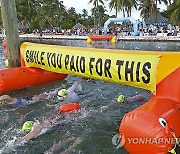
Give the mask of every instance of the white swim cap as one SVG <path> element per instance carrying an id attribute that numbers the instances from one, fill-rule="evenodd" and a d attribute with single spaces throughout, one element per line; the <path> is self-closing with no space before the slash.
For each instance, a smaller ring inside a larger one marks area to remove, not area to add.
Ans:
<path id="1" fill-rule="evenodd" d="M 65 89 L 61 89 L 58 93 L 59 96 L 66 98 L 68 94 L 68 91 Z"/>

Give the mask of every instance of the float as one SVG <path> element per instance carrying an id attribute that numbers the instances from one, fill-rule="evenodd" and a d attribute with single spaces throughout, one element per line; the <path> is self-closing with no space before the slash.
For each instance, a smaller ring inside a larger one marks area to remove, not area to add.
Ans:
<path id="1" fill-rule="evenodd" d="M 177 140 L 180 136 L 180 82 L 179 78 L 180 74 L 180 52 L 161 52 L 139 51 L 97 49 L 70 47 L 65 47 L 53 45 L 35 44 L 26 42 L 21 45 L 21 51 L 22 63 L 27 67 L 34 67 L 53 72 L 65 74 L 69 74 L 106 81 L 140 88 L 148 90 L 152 92 L 152 97 L 148 102 L 136 109 L 126 114 L 121 123 L 119 130 L 119 136 L 124 138 L 124 146 L 131 154 L 147 153 L 149 154 L 160 153 L 164 154 L 170 152 L 175 153 L 174 148 L 179 144 Z"/>
<path id="2" fill-rule="evenodd" d="M 21 56 L 21 67 L 10 68 L 2 69 L 0 71 L 0 94 L 4 93 L 9 91 L 16 90 L 24 88 L 31 86 L 47 83 L 52 81 L 65 79 L 68 76 L 65 74 L 54 73 L 47 71 L 43 70 L 39 68 L 29 68 L 25 67 L 24 62 L 24 61 Z M 6 57 L 7 58 L 7 54 L 6 43 L 4 39 L 3 41 L 3 45 L 4 53 Z M 6 58 L 5 65 L 6 63 L 6 67 L 8 67 L 7 59 Z"/>
<path id="3" fill-rule="evenodd" d="M 62 74 L 54 73 L 37 68 L 15 67 L 17 68 L 0 69 L 0 94 L 4 93 L 9 91 L 16 90 L 24 88 L 31 86 L 47 83 L 52 81 L 65 79 L 67 76 L 66 74 Z"/>
<path id="4" fill-rule="evenodd" d="M 91 35 L 93 36 L 88 36 L 87 40 L 87 44 L 91 44 L 93 40 L 94 41 L 111 41 L 112 44 L 116 43 L 116 36 L 110 35 Z"/>
<path id="5" fill-rule="evenodd" d="M 61 113 L 65 113 L 70 112 L 75 110 L 79 110 L 80 109 L 80 105 L 79 104 L 75 102 L 70 102 L 72 103 L 63 104 L 59 106 L 59 112 Z"/>
<path id="6" fill-rule="evenodd" d="M 127 149 L 129 153 L 136 154 L 142 153 L 155 154 L 161 153 L 162 154 L 167 154 L 168 152 L 175 153 L 175 147 L 179 144 L 180 130 L 180 82 L 179 78 L 180 74 L 180 68 L 178 68 L 159 83 L 157 85 L 157 89 L 156 96 L 152 95 L 151 99 L 148 102 L 132 111 L 128 113 L 124 116 L 119 129 L 119 132 L 125 148 Z"/>
<path id="7" fill-rule="evenodd" d="M 88 48 L 72 47 L 52 45 L 38 44 L 25 42 L 21 46 L 21 55 L 23 62 L 26 67 L 34 67 L 44 69 L 44 70 L 59 73 L 68 74 L 101 80 L 112 82 L 124 85 L 127 85 L 140 88 L 149 90 L 153 93 L 157 92 L 156 91 L 156 85 L 171 73 L 175 70 L 180 67 L 180 53 L 176 52 L 159 52 L 127 50 L 96 49 L 92 48 Z"/>

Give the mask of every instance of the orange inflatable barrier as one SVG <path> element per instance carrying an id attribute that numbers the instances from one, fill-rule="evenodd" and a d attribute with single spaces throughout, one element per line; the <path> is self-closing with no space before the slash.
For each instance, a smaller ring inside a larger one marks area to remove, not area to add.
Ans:
<path id="1" fill-rule="evenodd" d="M 77 103 L 71 102 L 73 103 L 71 103 L 60 105 L 59 110 L 59 112 L 63 113 L 67 112 L 71 112 L 71 111 L 80 109 L 80 105 Z"/>
<path id="2" fill-rule="evenodd" d="M 167 154 L 169 151 L 174 152 L 174 148 L 177 144 L 176 139 L 180 137 L 180 79 L 179 81 L 180 73 L 180 68 L 179 68 L 173 72 L 163 80 L 157 84 L 157 96 L 152 95 L 152 98 L 145 104 L 128 113 L 124 116 L 120 125 L 119 132 L 122 139 L 123 136 L 123 141 L 125 141 L 124 146 L 130 154 L 140 154 L 144 153 L 149 154 Z"/>
<path id="3" fill-rule="evenodd" d="M 17 89 L 21 89 L 30 86 L 37 85 L 61 79 L 64 79 L 68 76 L 65 74 L 61 74 L 49 72 L 38 68 L 29 68 L 21 67 L 17 67 L 15 68 L 1 69 L 0 72 L 0 94 L 6 92 Z"/>
<path id="4" fill-rule="evenodd" d="M 93 41 L 111 41 L 113 43 L 117 42 L 116 41 L 116 37 L 111 35 L 91 35 L 93 36 L 88 36 L 87 41 L 88 45 L 89 44 Z"/>
<path id="5" fill-rule="evenodd" d="M 105 35 L 93 35 L 88 37 L 92 40 L 105 40 L 109 41 L 115 36 Z"/>

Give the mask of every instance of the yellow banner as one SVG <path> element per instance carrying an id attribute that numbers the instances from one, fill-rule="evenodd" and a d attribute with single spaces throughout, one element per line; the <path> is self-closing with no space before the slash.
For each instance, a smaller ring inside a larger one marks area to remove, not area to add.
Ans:
<path id="1" fill-rule="evenodd" d="M 106 81 L 113 82 L 145 89 L 152 91 L 150 92 L 155 92 L 156 82 L 156 76 L 157 66 L 159 59 L 159 55 L 146 55 L 132 54 L 128 54 L 117 52 L 111 52 L 111 50 L 104 52 L 94 49 L 88 50 L 85 48 L 77 48 L 79 49 L 74 48 L 62 47 L 46 45 L 37 46 L 27 45 L 25 49 L 21 54 L 25 62 L 26 66 L 31 67 L 36 67 L 44 69 L 49 71 L 66 74 L 70 74 L 92 78 Z"/>

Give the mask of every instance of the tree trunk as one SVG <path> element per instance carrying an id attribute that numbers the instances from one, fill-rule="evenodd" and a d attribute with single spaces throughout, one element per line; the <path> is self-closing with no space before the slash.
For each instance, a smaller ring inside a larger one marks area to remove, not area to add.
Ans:
<path id="1" fill-rule="evenodd" d="M 8 56 L 9 67 L 16 67 L 20 66 L 20 54 L 19 49 L 20 45 L 19 38 L 18 28 L 17 15 L 16 9 L 15 0 L 1 0 L 1 10 L 2 14 L 3 26 L 6 31 L 6 42 L 7 46 Z"/>
<path id="2" fill-rule="evenodd" d="M 100 19 L 99 8 L 98 5 L 99 7 L 98 0 L 97 1 L 97 27 L 100 27 Z"/>
<path id="3" fill-rule="evenodd" d="M 96 29 L 96 2 L 94 2 L 94 26 Z"/>
<path id="4" fill-rule="evenodd" d="M 123 7 L 122 9 L 123 13 L 123 17 L 125 17 L 125 11 Z"/>
<path id="5" fill-rule="evenodd" d="M 118 13 L 117 8 L 117 1 L 116 3 L 116 9 L 115 7 L 116 11 L 116 19 L 117 17 L 117 11 Z"/>

